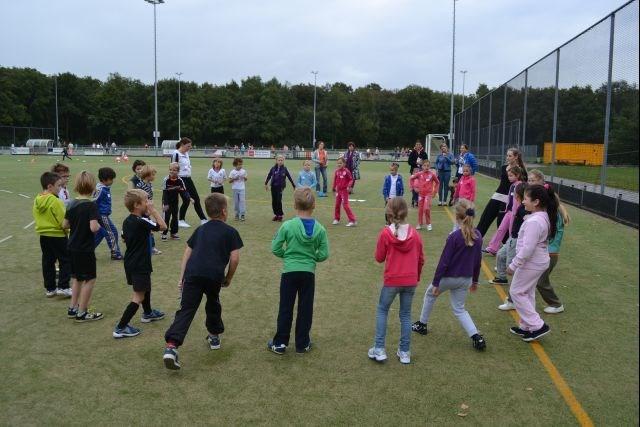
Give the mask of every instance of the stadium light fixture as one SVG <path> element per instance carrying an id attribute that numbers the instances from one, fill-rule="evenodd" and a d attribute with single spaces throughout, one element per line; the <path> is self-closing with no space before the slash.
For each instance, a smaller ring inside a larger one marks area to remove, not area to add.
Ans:
<path id="1" fill-rule="evenodd" d="M 158 141 L 159 137 L 158 124 L 158 113 L 157 90 L 157 30 L 156 7 L 159 4 L 163 4 L 165 0 L 143 0 L 146 2 L 153 5 L 154 19 L 154 113 L 155 123 L 153 135 L 155 142 L 155 146 L 156 156 L 158 153 Z"/>

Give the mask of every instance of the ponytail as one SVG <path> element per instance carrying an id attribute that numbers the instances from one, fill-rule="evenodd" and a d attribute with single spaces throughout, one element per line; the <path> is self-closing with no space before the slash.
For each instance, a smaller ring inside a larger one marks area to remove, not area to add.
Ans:
<path id="1" fill-rule="evenodd" d="M 398 238 L 398 229 L 400 225 L 404 223 L 408 214 L 408 208 L 405 200 L 401 197 L 395 197 L 390 200 L 387 204 L 385 212 L 386 216 L 390 223 L 393 223 L 394 227 L 394 236 Z"/>
<path id="2" fill-rule="evenodd" d="M 477 234 L 474 228 L 473 222 L 475 215 L 474 203 L 466 199 L 460 199 L 455 206 L 456 214 L 456 218 L 460 226 L 461 231 L 465 241 L 465 245 L 470 247 L 474 245 Z"/>
<path id="3" fill-rule="evenodd" d="M 557 230 L 557 222 L 559 206 L 559 200 L 552 186 L 545 184 L 544 186 L 540 185 L 527 186 L 526 193 L 532 201 L 538 199 L 540 208 L 542 208 L 546 211 L 549 218 L 550 226 L 548 237 L 549 241 L 555 237 Z"/>

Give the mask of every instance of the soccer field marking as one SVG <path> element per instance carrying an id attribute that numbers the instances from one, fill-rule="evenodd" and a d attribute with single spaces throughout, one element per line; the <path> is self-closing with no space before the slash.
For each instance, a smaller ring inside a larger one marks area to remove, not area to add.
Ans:
<path id="1" fill-rule="evenodd" d="M 0 190 L 0 192 L 4 192 L 6 193 L 13 194 L 13 192 L 8 190 Z"/>
<path id="2" fill-rule="evenodd" d="M 31 198 L 30 196 L 20 193 L 18 195 L 24 198 Z"/>
<path id="3" fill-rule="evenodd" d="M 36 222 L 34 221 L 32 221 L 32 222 L 23 227 L 24 230 L 25 228 L 25 230 L 30 227 Z"/>
<path id="4" fill-rule="evenodd" d="M 581 426 L 586 426 L 591 427 L 594 425 L 591 419 L 573 393 L 570 387 L 553 363 L 541 344 L 536 341 L 529 343 L 532 349 L 544 367 L 558 390 Z M 481 265 L 482 270 L 487 280 L 491 280 L 493 274 L 483 258 Z M 502 302 L 508 297 L 500 285 L 493 285 Z M 455 222 L 455 218 L 447 206 L 445 210 L 452 222 Z M 519 317 L 516 311 L 512 310 L 510 313 L 514 320 L 518 323 Z"/>
<path id="5" fill-rule="evenodd" d="M 0 243 L 2 243 L 12 238 L 14 236 L 10 235 L 2 239 L 0 239 Z"/>

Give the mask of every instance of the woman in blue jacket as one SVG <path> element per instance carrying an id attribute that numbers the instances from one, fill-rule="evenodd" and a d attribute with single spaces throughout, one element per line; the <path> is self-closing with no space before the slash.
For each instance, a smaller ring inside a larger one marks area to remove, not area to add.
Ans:
<path id="1" fill-rule="evenodd" d="M 435 162 L 437 171 L 438 178 L 440 182 L 438 193 L 438 206 L 442 206 L 446 205 L 449 189 L 449 183 L 451 175 L 451 165 L 455 163 L 455 159 L 452 153 L 449 152 L 447 144 L 440 144 L 441 153 L 437 157 Z"/>

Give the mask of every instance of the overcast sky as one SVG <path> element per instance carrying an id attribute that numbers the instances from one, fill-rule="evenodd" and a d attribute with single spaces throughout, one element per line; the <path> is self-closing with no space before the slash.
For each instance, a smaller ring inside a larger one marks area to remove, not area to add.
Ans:
<path id="1" fill-rule="evenodd" d="M 169 78 L 181 70 L 184 80 L 220 84 L 254 75 L 293 83 L 313 83 L 312 70 L 318 70 L 318 84 L 340 81 L 356 87 L 375 82 L 386 88 L 401 88 L 413 83 L 445 91 L 450 90 L 451 66 L 452 0 L 168 0 L 157 7 L 158 79 Z M 149 83 L 153 82 L 153 6 L 142 0 L 0 0 L 0 66 L 31 67 L 49 74 L 66 72 L 103 79 L 115 72 Z M 457 4 L 456 59 L 456 92 L 461 92 L 461 69 L 467 70 L 466 92 L 474 91 L 480 81 L 495 87 L 623 4 L 624 0 L 458 0 Z"/>

